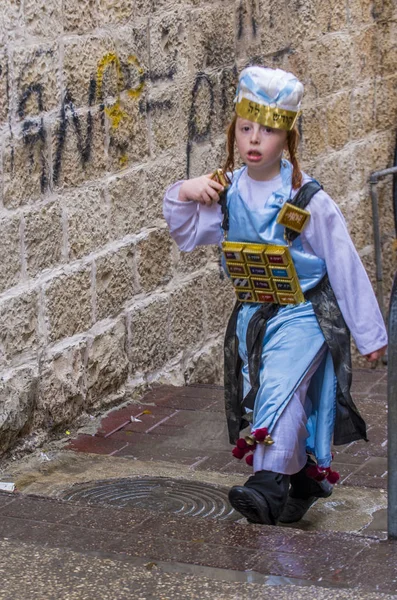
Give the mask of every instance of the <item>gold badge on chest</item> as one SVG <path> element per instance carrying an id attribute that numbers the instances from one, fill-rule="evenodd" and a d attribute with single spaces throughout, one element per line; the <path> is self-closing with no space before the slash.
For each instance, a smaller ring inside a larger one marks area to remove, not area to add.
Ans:
<path id="1" fill-rule="evenodd" d="M 299 233 L 301 233 L 307 224 L 310 217 L 310 212 L 306 210 L 294 206 L 288 202 L 286 202 L 283 207 L 280 211 L 277 219 L 277 223 L 282 225 Z"/>

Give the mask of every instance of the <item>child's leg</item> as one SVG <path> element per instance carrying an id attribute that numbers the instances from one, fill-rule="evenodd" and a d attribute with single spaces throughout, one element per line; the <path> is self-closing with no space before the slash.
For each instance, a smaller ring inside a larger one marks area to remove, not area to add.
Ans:
<path id="1" fill-rule="evenodd" d="M 290 478 L 291 486 L 288 499 L 284 509 L 281 514 L 279 520 L 283 523 L 293 523 L 301 520 L 312 505 L 320 498 L 328 498 L 332 493 L 333 489 L 333 485 L 326 480 L 319 482 L 307 476 L 306 471 L 308 466 L 315 464 L 311 458 L 307 456 L 307 462 L 301 470 Z"/>
<path id="2" fill-rule="evenodd" d="M 234 486 L 229 493 L 229 500 L 233 507 L 251 522 L 273 525 L 279 520 L 285 509 L 288 497 L 290 474 L 294 477 L 306 464 L 307 414 L 311 411 L 308 405 L 307 392 L 311 379 L 322 361 L 326 348 L 324 343 L 313 361 L 278 421 L 272 433 L 275 444 L 268 446 L 258 444 L 254 453 L 254 475 L 248 479 L 244 486 Z"/>
<path id="3" fill-rule="evenodd" d="M 307 459 L 306 448 L 306 441 L 308 436 L 307 427 L 307 418 L 311 411 L 310 400 L 306 395 L 312 378 L 322 361 L 328 347 L 324 344 L 312 362 L 304 377 L 295 391 L 271 434 L 275 443 L 270 446 L 258 445 L 255 451 L 253 464 L 254 472 L 264 470 L 293 475 L 300 471 L 306 464 Z"/>

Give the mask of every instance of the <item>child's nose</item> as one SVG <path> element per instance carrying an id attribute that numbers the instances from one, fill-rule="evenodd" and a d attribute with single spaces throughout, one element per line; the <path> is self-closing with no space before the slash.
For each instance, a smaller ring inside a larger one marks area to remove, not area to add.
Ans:
<path id="1" fill-rule="evenodd" d="M 251 143 L 258 143 L 259 141 L 259 128 L 254 126 L 252 130 L 251 137 Z"/>

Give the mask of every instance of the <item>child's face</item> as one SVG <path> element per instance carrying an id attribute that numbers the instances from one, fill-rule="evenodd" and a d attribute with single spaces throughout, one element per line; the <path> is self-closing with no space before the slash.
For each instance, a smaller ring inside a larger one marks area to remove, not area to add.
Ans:
<path id="1" fill-rule="evenodd" d="M 248 166 L 248 174 L 255 179 L 260 180 L 265 180 L 276 176 L 280 170 L 280 161 L 287 142 L 287 132 L 283 130 L 270 128 L 237 116 L 235 135 L 237 147 L 242 160 Z"/>

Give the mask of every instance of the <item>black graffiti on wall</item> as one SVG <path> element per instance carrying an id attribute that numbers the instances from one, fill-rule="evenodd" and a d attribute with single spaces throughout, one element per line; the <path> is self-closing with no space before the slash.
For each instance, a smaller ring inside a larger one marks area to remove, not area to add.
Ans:
<path id="1" fill-rule="evenodd" d="M 255 0 L 247 0 L 245 1 L 241 0 L 238 6 L 237 11 L 237 37 L 239 41 L 242 38 L 245 32 L 246 26 L 246 21 L 248 21 L 251 32 L 253 37 L 256 37 L 257 33 L 258 25 L 257 27 L 256 13 L 257 13 Z"/>
<path id="2" fill-rule="evenodd" d="M 26 149 L 30 168 L 41 168 L 40 182 L 41 192 L 45 192 L 50 184 L 50 170 L 52 174 L 52 184 L 58 187 L 61 183 L 63 166 L 67 149 L 72 144 L 83 168 L 93 159 L 93 147 L 96 128 L 101 127 L 103 135 L 109 130 L 110 149 L 115 156 L 127 155 L 130 141 L 128 129 L 117 136 L 116 130 L 132 118 L 136 120 L 155 111 L 171 111 L 178 107 L 178 99 L 173 97 L 164 99 L 148 99 L 144 90 L 147 82 L 154 83 L 173 80 L 176 74 L 177 54 L 171 58 L 171 67 L 162 71 L 148 71 L 143 68 L 136 56 L 129 56 L 121 60 L 116 54 L 108 53 L 99 61 L 96 72 L 91 76 L 87 91 L 87 102 L 75 101 L 72 90 L 67 89 L 61 103 L 54 129 L 48 134 L 48 120 L 41 115 L 47 111 L 45 93 L 42 82 L 24 83 L 31 72 L 28 61 L 17 81 L 20 91 L 17 107 L 17 116 L 21 121 L 23 144 Z M 210 74 L 198 72 L 193 82 L 187 118 L 186 162 L 188 176 L 191 170 L 192 152 L 196 144 L 210 141 L 214 134 L 225 130 L 232 111 L 233 93 L 237 75 L 235 67 L 227 67 Z M 250 35 L 257 36 L 257 16 L 256 0 L 241 0 L 237 8 L 237 35 L 240 39 L 248 28 Z M 131 118 L 121 99 L 122 95 L 137 101 L 137 113 Z M 14 171 L 14 149 L 16 142 L 10 118 L 11 162 L 11 173 Z M 49 144 L 53 145 L 52 152 L 47 151 Z M 82 103 L 88 110 L 79 108 Z M 68 143 L 69 136 L 74 138 Z"/>
<path id="3" fill-rule="evenodd" d="M 186 148 L 186 176 L 189 177 L 191 169 L 191 157 L 194 144 L 211 140 L 215 116 L 219 115 L 220 123 L 224 131 L 232 111 L 233 101 L 233 91 L 235 88 L 237 76 L 237 69 L 235 67 L 222 69 L 216 76 L 211 77 L 204 73 L 199 72 L 196 76 L 191 94 L 191 101 L 188 119 L 188 138 Z M 219 103 L 216 106 L 216 97 Z"/>

